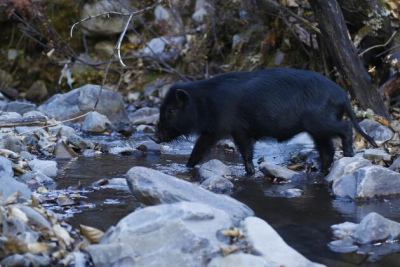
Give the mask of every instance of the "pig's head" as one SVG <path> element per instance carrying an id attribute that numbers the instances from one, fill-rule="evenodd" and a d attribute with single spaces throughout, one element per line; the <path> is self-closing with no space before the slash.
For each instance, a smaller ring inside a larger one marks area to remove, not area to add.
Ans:
<path id="1" fill-rule="evenodd" d="M 167 94 L 160 108 L 160 116 L 155 135 L 154 141 L 157 143 L 165 142 L 169 142 L 181 136 L 190 134 L 193 130 L 195 125 L 194 122 L 195 117 L 193 105 L 191 101 L 190 97 L 188 93 L 181 89 L 171 88 Z"/>

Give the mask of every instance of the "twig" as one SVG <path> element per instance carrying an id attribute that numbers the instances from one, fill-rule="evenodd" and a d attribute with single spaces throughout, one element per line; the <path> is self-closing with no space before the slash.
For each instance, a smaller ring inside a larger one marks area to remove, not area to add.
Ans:
<path id="1" fill-rule="evenodd" d="M 123 62 L 121 57 L 120 50 L 121 44 L 123 39 L 125 35 L 132 18 L 134 14 L 132 12 L 128 19 L 126 23 L 123 31 L 120 36 L 116 46 L 115 49 L 116 49 L 118 53 L 118 57 L 121 65 L 124 67 L 126 67 L 126 66 Z M 110 61 L 112 59 L 111 57 Z"/>
<path id="2" fill-rule="evenodd" d="M 373 49 L 381 47 L 384 47 L 389 44 L 395 35 L 396 35 L 397 31 L 396 30 L 385 44 L 377 45 L 371 47 L 365 50 L 359 54 L 360 57 L 365 53 Z"/>
<path id="3" fill-rule="evenodd" d="M 86 113 L 82 115 L 69 119 L 61 121 L 59 121 L 56 123 L 50 125 L 42 126 L 44 127 L 39 127 L 35 129 L 27 131 L 20 133 L 20 135 L 23 135 L 27 133 L 36 131 L 36 130 L 45 128 L 59 125 L 59 124 L 70 121 L 83 117 L 87 116 L 90 113 L 94 111 L 92 110 L 91 110 Z"/>

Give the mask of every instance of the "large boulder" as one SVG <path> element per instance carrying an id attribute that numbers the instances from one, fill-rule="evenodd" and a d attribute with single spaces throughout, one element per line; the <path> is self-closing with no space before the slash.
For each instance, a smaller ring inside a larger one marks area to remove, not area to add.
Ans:
<path id="1" fill-rule="evenodd" d="M 329 173 L 325 178 L 325 182 L 332 183 L 336 181 L 336 180 L 340 180 L 345 176 L 348 174 L 352 173 L 358 169 L 366 166 L 370 166 L 372 165 L 370 161 L 361 157 L 357 156 L 353 157 L 344 157 L 336 161 L 332 164 L 331 169 Z"/>
<path id="2" fill-rule="evenodd" d="M 38 108 L 41 112 L 50 117 L 60 121 L 76 117 L 84 114 L 92 110 L 100 91 L 100 86 L 96 85 L 88 84 L 64 94 L 59 94 L 55 95 Z M 101 97 L 97 106 L 96 111 L 108 117 L 109 121 L 116 121 L 126 123 L 130 123 L 130 121 L 123 105 L 123 99 L 121 95 L 117 93 L 104 89 L 102 89 Z M 85 118 L 81 118 L 77 121 L 81 121 Z"/>
<path id="3" fill-rule="evenodd" d="M 116 226 L 109 229 L 101 239 L 98 245 L 92 245 L 86 248 L 93 260 L 95 266 L 205 266 L 208 260 L 224 243 L 217 239 L 217 231 L 231 227 L 232 222 L 227 212 L 199 203 L 181 202 L 174 204 L 149 207 L 134 212 L 122 219 Z"/>
<path id="4" fill-rule="evenodd" d="M 372 165 L 361 168 L 334 181 L 332 185 L 332 191 L 336 196 L 354 199 L 381 197 L 400 194 L 400 174 L 383 167 L 375 165 Z"/>
<path id="5" fill-rule="evenodd" d="M 224 195 L 218 195 L 208 191 L 200 187 L 174 177 L 170 176 L 158 171 L 143 167 L 132 167 L 127 174 L 127 180 L 129 187 L 139 202 L 143 203 L 145 205 L 168 204 L 185 201 L 203 203 L 225 211 L 231 216 L 236 224 L 240 222 L 243 218 L 254 215 L 253 211 L 247 206 L 228 196 Z"/>

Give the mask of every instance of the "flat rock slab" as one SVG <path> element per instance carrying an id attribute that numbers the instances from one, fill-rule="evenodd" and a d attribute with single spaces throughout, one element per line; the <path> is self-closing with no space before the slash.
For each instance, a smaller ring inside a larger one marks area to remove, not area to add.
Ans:
<path id="1" fill-rule="evenodd" d="M 143 167 L 132 167 L 127 174 L 127 180 L 129 188 L 138 200 L 145 205 L 170 204 L 185 201 L 202 203 L 223 210 L 229 214 L 237 225 L 242 219 L 253 215 L 254 213 L 248 206 L 226 195 L 218 195 L 208 191 L 200 187 L 158 171 Z"/>
<path id="2" fill-rule="evenodd" d="M 266 176 L 274 177 L 283 179 L 288 180 L 295 178 L 293 177 L 299 173 L 296 172 L 272 163 L 267 161 L 263 161 L 259 166 L 259 170 Z"/>
<path id="3" fill-rule="evenodd" d="M 201 266 L 205 266 L 207 262 L 225 243 L 217 239 L 217 231 L 230 228 L 232 221 L 227 213 L 204 204 L 188 202 L 181 202 L 173 204 L 148 207 L 130 214 L 121 220 L 115 227 L 111 227 L 100 240 L 99 245 L 92 245 L 85 249 L 90 253 L 95 266 Z"/>

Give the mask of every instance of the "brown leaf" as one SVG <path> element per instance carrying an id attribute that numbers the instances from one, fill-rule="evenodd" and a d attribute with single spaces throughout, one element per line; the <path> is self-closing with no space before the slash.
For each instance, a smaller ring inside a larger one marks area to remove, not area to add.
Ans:
<path id="1" fill-rule="evenodd" d="M 80 225 L 80 230 L 81 234 L 85 237 L 92 243 L 93 243 L 97 244 L 100 240 L 104 234 L 104 232 L 96 228 L 88 226 L 82 225 Z"/>
<path id="2" fill-rule="evenodd" d="M 13 203 L 16 199 L 18 199 L 21 194 L 19 191 L 9 196 L 5 202 L 4 201 L 3 205 L 6 206 Z"/>

